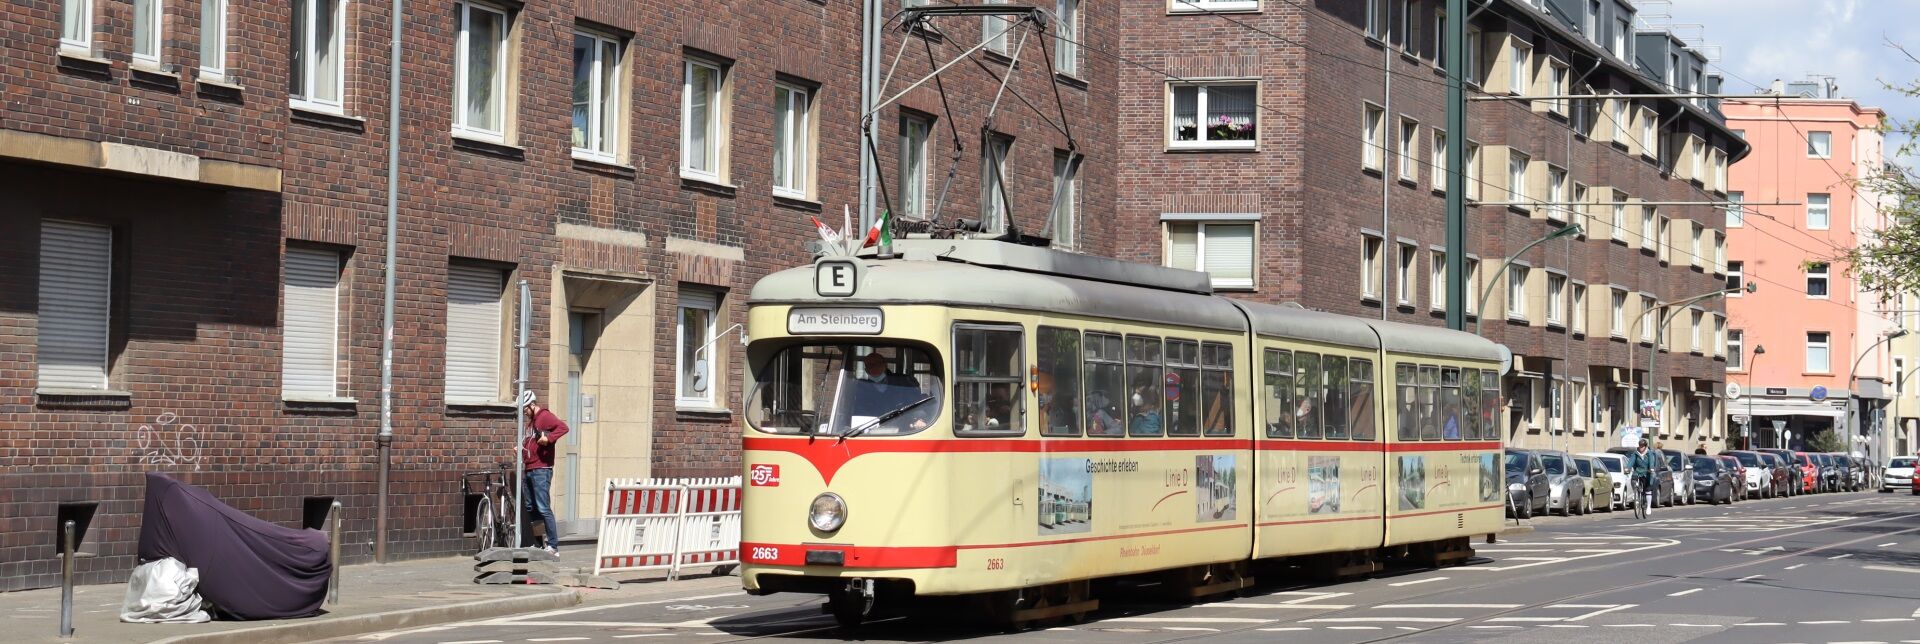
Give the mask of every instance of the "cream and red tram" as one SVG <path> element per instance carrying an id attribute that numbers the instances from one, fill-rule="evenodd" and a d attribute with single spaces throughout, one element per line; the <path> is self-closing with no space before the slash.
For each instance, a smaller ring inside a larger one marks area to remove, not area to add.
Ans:
<path id="1" fill-rule="evenodd" d="M 894 257 L 833 258 L 766 276 L 750 294 L 742 580 L 749 593 L 822 592 L 842 622 L 857 622 L 877 597 L 970 596 L 1017 622 L 1091 610 L 1090 581 L 1154 572 L 1197 595 L 1236 590 L 1250 583 L 1250 563 L 1279 560 L 1337 574 L 1370 570 L 1385 558 L 1409 556 L 1439 563 L 1469 555 L 1468 538 L 1498 530 L 1503 510 L 1498 435 L 1491 420 L 1502 348 L 1470 334 L 1233 300 L 1213 295 L 1205 275 L 982 240 L 902 240 Z"/>

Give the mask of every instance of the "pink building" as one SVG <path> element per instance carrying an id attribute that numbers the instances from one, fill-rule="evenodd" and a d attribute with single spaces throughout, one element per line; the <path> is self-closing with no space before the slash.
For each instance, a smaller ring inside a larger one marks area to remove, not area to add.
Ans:
<path id="1" fill-rule="evenodd" d="M 1751 205 L 1730 209 L 1727 218 L 1729 285 L 1737 288 L 1753 282 L 1758 292 L 1728 298 L 1728 382 L 1741 388 L 1726 410 L 1735 418 L 1750 416 L 1752 446 L 1803 448 L 1810 437 L 1840 427 L 1853 427 L 1853 452 L 1882 460 L 1890 451 L 1872 443 L 1886 433 L 1877 430 L 1892 395 L 1893 352 L 1884 338 L 1897 327 L 1886 317 L 1899 301 L 1860 291 L 1843 266 L 1826 261 L 1887 223 L 1876 198 L 1853 183 L 1882 165 L 1882 111 L 1839 97 L 1821 83 L 1792 83 L 1782 99 L 1728 100 L 1723 105 L 1729 127 L 1744 135 L 1753 153 L 1730 169 L 1730 200 Z"/>

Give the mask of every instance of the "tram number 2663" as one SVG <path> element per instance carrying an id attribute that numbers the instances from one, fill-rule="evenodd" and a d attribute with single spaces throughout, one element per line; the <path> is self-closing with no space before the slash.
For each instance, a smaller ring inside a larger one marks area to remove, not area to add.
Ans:
<path id="1" fill-rule="evenodd" d="M 990 558 L 986 560 L 986 569 L 991 571 L 994 570 L 1005 570 L 1005 561 L 1001 558 Z"/>
<path id="2" fill-rule="evenodd" d="M 779 549 L 775 547 L 752 547 L 750 553 L 750 558 L 754 561 L 777 561 L 779 558 Z"/>

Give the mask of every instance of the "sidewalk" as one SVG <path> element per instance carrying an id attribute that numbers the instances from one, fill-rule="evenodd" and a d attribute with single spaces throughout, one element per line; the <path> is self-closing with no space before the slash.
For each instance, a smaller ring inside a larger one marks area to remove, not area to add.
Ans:
<path id="1" fill-rule="evenodd" d="M 58 638 L 60 589 L 54 588 L 0 594 L 0 640 L 11 642 L 70 642 L 80 644 L 112 644 L 162 642 L 169 644 L 269 644 L 305 642 L 405 628 L 563 608 L 587 602 L 638 600 L 681 593 L 713 593 L 739 589 L 737 576 L 712 576 L 707 566 L 689 571 L 678 581 L 667 583 L 663 571 L 608 575 L 623 584 L 619 591 L 549 586 L 475 585 L 472 557 L 450 557 L 388 564 L 361 564 L 341 568 L 341 603 L 325 605 L 323 615 L 301 619 L 252 622 L 212 622 L 201 624 L 131 624 L 119 622 L 118 615 L 126 584 L 75 587 L 73 639 Z M 591 572 L 593 544 L 585 542 L 563 550 L 560 570 Z"/>

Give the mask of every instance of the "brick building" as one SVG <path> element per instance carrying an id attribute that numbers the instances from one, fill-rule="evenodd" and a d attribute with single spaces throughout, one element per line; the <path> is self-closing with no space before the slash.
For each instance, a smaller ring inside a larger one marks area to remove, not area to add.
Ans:
<path id="1" fill-rule="evenodd" d="M 564 441 L 553 503 L 568 532 L 589 531 L 604 478 L 737 474 L 741 365 L 731 326 L 745 319 L 740 296 L 763 273 L 806 261 L 813 215 L 838 226 L 841 208 L 858 202 L 861 6 L 816 0 L 573 2 L 434 0 L 407 3 L 398 166 L 388 165 L 391 4 L 301 0 L 276 6 L 243 0 L 45 0 L 0 8 L 0 203 L 0 425 L 12 430 L 0 468 L 0 591 L 55 584 L 57 518 L 89 518 L 82 582 L 122 579 L 134 563 L 144 471 L 168 471 L 264 518 L 289 525 L 314 522 L 331 498 L 344 502 L 348 562 L 375 555 L 382 416 L 381 359 L 388 170 L 396 169 L 398 215 L 387 556 L 401 558 L 461 552 L 472 519 L 460 475 L 511 460 L 517 282 L 531 288 L 530 383 L 577 432 Z M 1047 75 L 1034 40 L 1009 65 L 1024 27 L 943 78 L 947 101 L 929 84 L 877 114 L 882 175 L 910 217 L 973 218 L 1043 230 L 1069 125 L 1086 163 L 1054 231 L 1058 241 L 1089 252 L 1112 253 L 1108 218 L 1075 226 L 1074 213 L 1112 209 L 1116 70 L 1111 61 L 1049 43 L 1059 74 Z M 931 69 L 922 41 L 944 62 L 1003 23 L 977 16 L 944 19 L 918 34 L 888 33 L 885 53 L 906 50 L 889 94 Z M 1115 47 L 1114 5 L 1045 0 L 1049 29 L 1091 49 Z M 982 187 L 982 141 L 997 143 L 1010 200 L 996 206 Z M 1002 74 L 1018 70 L 994 120 L 984 121 Z"/>
<path id="2" fill-rule="evenodd" d="M 1589 450 L 1619 444 L 1618 428 L 1635 422 L 1635 382 L 1644 382 L 1655 328 L 1669 314 L 1649 395 L 1662 401 L 1659 427 L 1646 433 L 1671 447 L 1723 444 L 1724 313 L 1716 297 L 1679 309 L 1669 306 L 1723 288 L 1725 268 L 1722 210 L 1709 204 L 1726 200 L 1726 166 L 1747 152 L 1711 100 L 1608 97 L 1717 90 L 1717 78 L 1703 72 L 1707 60 L 1665 31 L 1636 27 L 1632 5 L 1619 0 L 1505 0 L 1475 5 L 1467 37 L 1469 97 L 1590 95 L 1594 98 L 1472 101 L 1465 133 L 1445 131 L 1445 74 L 1439 44 L 1445 20 L 1442 0 L 1169 0 L 1127 4 L 1120 17 L 1122 54 L 1140 64 L 1121 68 L 1120 245 L 1131 259 L 1208 270 L 1217 289 L 1252 299 L 1297 302 L 1309 308 L 1422 324 L 1444 324 L 1445 137 L 1466 135 L 1470 150 L 1464 185 L 1468 195 L 1468 324 L 1481 324 L 1477 293 L 1490 287 L 1484 334 L 1515 353 L 1514 368 L 1503 384 L 1503 425 L 1509 445 Z M 1536 246 L 1500 270 L 1512 253 L 1571 223 L 1585 232 Z"/>

